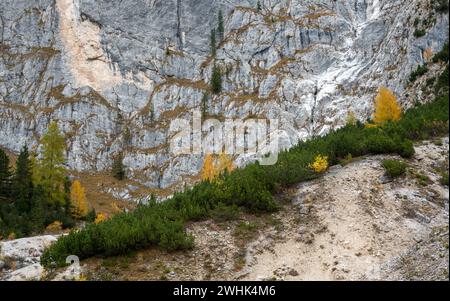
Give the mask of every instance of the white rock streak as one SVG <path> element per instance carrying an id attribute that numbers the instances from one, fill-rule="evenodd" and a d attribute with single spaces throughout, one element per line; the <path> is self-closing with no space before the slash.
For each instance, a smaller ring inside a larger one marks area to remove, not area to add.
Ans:
<path id="1" fill-rule="evenodd" d="M 100 29 L 99 25 L 89 21 L 81 19 L 79 7 L 79 0 L 57 0 L 57 7 L 60 18 L 60 36 L 66 51 L 68 58 L 68 63 L 77 87 L 89 86 L 99 92 L 112 88 L 122 83 L 133 84 L 144 90 L 148 90 L 152 83 L 141 73 L 138 74 L 139 81 L 133 81 L 131 72 L 123 76 L 119 72 L 115 72 L 119 68 L 112 68 L 112 64 L 102 48 Z"/>

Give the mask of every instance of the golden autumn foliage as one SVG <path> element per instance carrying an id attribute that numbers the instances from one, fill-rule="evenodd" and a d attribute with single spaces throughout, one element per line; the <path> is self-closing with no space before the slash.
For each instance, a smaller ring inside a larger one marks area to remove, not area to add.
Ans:
<path id="1" fill-rule="evenodd" d="M 16 234 L 12 232 L 12 234 L 11 232 L 8 236 L 8 240 L 12 240 L 16 239 Z"/>
<path id="2" fill-rule="evenodd" d="M 62 230 L 62 222 L 58 221 L 55 221 L 46 227 L 46 231 L 51 232 L 57 232 Z"/>
<path id="3" fill-rule="evenodd" d="M 107 215 L 103 213 L 101 213 L 97 214 L 97 215 L 94 222 L 96 224 L 98 224 L 107 220 L 108 219 Z"/>
<path id="4" fill-rule="evenodd" d="M 314 162 L 309 165 L 309 167 L 315 171 L 317 173 L 321 173 L 327 170 L 328 168 L 328 158 L 327 156 L 317 155 L 315 158 Z"/>
<path id="5" fill-rule="evenodd" d="M 207 154 L 205 158 L 201 174 L 202 179 L 206 181 L 213 181 L 221 174 L 225 171 L 230 172 L 234 169 L 233 161 L 230 156 L 223 152 L 218 156 L 218 159 L 215 159 L 212 154 Z"/>
<path id="6" fill-rule="evenodd" d="M 205 180 L 211 181 L 214 180 L 215 176 L 214 160 L 212 155 L 211 154 L 207 154 L 204 160 L 204 162 L 201 174 L 202 179 Z"/>
<path id="7" fill-rule="evenodd" d="M 80 182 L 77 180 L 75 180 L 72 185 L 71 188 L 71 194 L 70 192 L 71 201 L 73 209 L 73 215 L 77 218 L 81 218 L 85 217 L 88 213 L 88 203 L 85 195 L 85 191 L 84 187 L 82 187 Z"/>
<path id="8" fill-rule="evenodd" d="M 116 202 L 113 202 L 112 204 L 112 208 L 114 212 L 115 213 L 119 213 L 123 212 L 123 209 L 122 209 L 118 206 Z"/>
<path id="9" fill-rule="evenodd" d="M 78 281 L 87 281 L 87 277 L 86 276 L 81 274 L 81 275 L 74 280 Z"/>
<path id="10" fill-rule="evenodd" d="M 223 152 L 219 155 L 218 162 L 218 164 L 216 168 L 219 173 L 219 174 L 226 170 L 229 174 L 234 168 L 233 162 L 230 156 Z"/>
<path id="11" fill-rule="evenodd" d="M 387 88 L 381 87 L 377 96 L 375 100 L 375 111 L 373 119 L 375 123 L 380 124 L 384 123 L 388 121 L 396 121 L 400 120 L 402 112 L 400 106 L 398 105 L 396 96 Z"/>

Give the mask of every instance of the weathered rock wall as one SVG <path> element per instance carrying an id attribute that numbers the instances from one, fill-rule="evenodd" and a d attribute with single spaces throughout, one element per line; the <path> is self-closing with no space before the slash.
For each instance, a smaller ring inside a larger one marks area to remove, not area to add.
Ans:
<path id="1" fill-rule="evenodd" d="M 343 124 L 350 109 L 363 121 L 372 114 L 373 98 L 379 86 L 386 85 L 397 93 L 406 107 L 425 96 L 405 90 L 410 72 L 430 56 L 423 53 L 437 52 L 448 39 L 448 14 L 436 13 L 430 1 L 374 0 L 333 1 L 329 0 L 261 1 L 262 9 L 257 11 L 256 1 L 160 0 L 111 1 L 101 0 L 0 0 L 0 145 L 17 152 L 25 143 L 35 146 L 51 119 L 56 119 L 66 135 L 68 144 L 68 165 L 76 170 L 103 170 L 109 168 L 113 155 L 123 148 L 126 152 L 125 162 L 131 176 L 150 186 L 163 188 L 186 180 L 202 167 L 202 156 L 173 156 L 168 150 L 171 134 L 169 130 L 170 121 L 177 117 L 187 117 L 192 109 L 200 109 L 202 96 L 208 88 L 213 61 L 210 55 L 210 30 L 217 25 L 217 11 L 223 10 L 225 18 L 225 35 L 217 52 L 216 62 L 224 72 L 224 92 L 209 99 L 208 114 L 237 118 L 256 116 L 279 118 L 282 131 L 281 147 L 288 147 L 307 137 L 324 133 Z M 419 38 L 414 37 L 415 19 L 421 20 L 418 26 L 426 28 L 426 35 Z M 130 129 L 131 137 L 125 137 L 126 128 Z"/>

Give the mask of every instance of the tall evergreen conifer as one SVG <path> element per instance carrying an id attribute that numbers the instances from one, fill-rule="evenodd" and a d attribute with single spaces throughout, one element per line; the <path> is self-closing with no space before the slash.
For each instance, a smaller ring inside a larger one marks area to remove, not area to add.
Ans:
<path id="1" fill-rule="evenodd" d="M 66 173 L 66 169 L 64 165 L 66 161 L 65 156 L 65 140 L 64 135 L 60 133 L 56 122 L 52 121 L 50 124 L 47 132 L 42 139 L 42 157 L 39 163 L 39 167 L 40 181 L 45 190 L 48 195 L 48 198 L 51 203 L 63 205 L 66 203 L 65 187 Z"/>
<path id="2" fill-rule="evenodd" d="M 16 163 L 16 167 L 12 183 L 12 190 L 14 197 L 14 202 L 17 209 L 21 212 L 25 212 L 29 213 L 33 207 L 33 192 L 32 171 L 32 167 L 27 146 L 24 146 L 21 151 L 18 158 Z"/>
<path id="3" fill-rule="evenodd" d="M 11 176 L 10 165 L 10 161 L 7 155 L 4 151 L 0 149 L 0 202 L 2 198 L 3 199 L 7 199 L 9 197 L 10 193 L 10 182 Z"/>
<path id="4" fill-rule="evenodd" d="M 222 42 L 224 38 L 224 20 L 222 11 L 220 9 L 218 17 L 218 26 L 217 30 L 219 39 L 219 42 Z"/>

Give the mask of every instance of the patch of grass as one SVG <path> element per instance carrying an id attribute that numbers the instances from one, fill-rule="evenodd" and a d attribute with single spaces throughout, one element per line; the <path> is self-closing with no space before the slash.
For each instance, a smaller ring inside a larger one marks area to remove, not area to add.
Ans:
<path id="1" fill-rule="evenodd" d="M 434 145 L 438 146 L 442 146 L 443 144 L 442 140 L 440 139 L 434 139 L 433 142 Z"/>
<path id="2" fill-rule="evenodd" d="M 112 257 L 108 258 L 106 258 L 102 260 L 102 266 L 106 268 L 112 268 L 117 266 L 117 262 L 116 258 Z"/>
<path id="3" fill-rule="evenodd" d="M 416 173 L 415 176 L 418 184 L 422 186 L 426 186 L 431 183 L 431 179 L 426 175 L 422 173 Z"/>
<path id="4" fill-rule="evenodd" d="M 275 228 L 275 230 L 280 231 L 282 230 L 283 224 L 281 220 L 272 216 L 273 215 L 267 215 L 264 220 L 265 224 L 268 225 L 269 225 Z"/>
<path id="5" fill-rule="evenodd" d="M 123 258 L 122 258 L 119 262 L 118 266 L 122 269 L 126 269 L 129 268 L 132 258 L 127 256 Z"/>
<path id="6" fill-rule="evenodd" d="M 393 160 L 387 159 L 382 161 L 382 166 L 385 168 L 386 174 L 392 178 L 395 178 L 405 174 L 406 170 L 408 166 L 407 164 L 403 162 L 398 160 Z"/>
<path id="7" fill-rule="evenodd" d="M 235 254 L 234 259 L 234 268 L 237 272 L 238 271 L 242 270 L 246 263 L 246 259 L 245 248 L 244 250 L 240 250 L 239 252 Z"/>
<path id="8" fill-rule="evenodd" d="M 440 183 L 443 185 L 448 186 L 449 186 L 449 173 L 447 172 L 443 172 L 441 175 Z"/>
<path id="9" fill-rule="evenodd" d="M 258 222 L 242 221 L 237 225 L 233 234 L 236 238 L 241 239 L 239 240 L 249 241 L 253 240 L 257 236 L 260 225 Z"/>
<path id="10" fill-rule="evenodd" d="M 357 160 L 357 158 L 355 158 L 351 155 L 353 154 L 348 154 L 345 158 L 340 160 L 339 163 L 341 166 L 345 166 Z"/>

